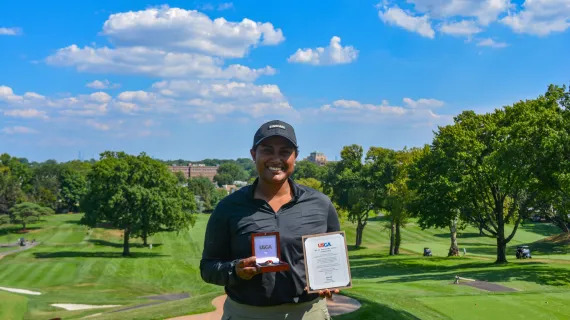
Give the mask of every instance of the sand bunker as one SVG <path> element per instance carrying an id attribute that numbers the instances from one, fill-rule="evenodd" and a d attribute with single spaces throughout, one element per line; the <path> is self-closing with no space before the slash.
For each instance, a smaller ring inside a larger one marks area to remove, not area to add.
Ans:
<path id="1" fill-rule="evenodd" d="M 81 310 L 93 309 L 104 308 L 109 308 L 118 307 L 121 305 L 95 305 L 75 304 L 51 304 L 51 306 L 62 308 L 70 311 Z"/>
<path id="2" fill-rule="evenodd" d="M 0 287 L 0 290 L 3 290 L 16 293 L 19 293 L 33 295 L 41 295 L 41 293 L 40 292 L 28 291 L 30 290 L 12 288 Z"/>

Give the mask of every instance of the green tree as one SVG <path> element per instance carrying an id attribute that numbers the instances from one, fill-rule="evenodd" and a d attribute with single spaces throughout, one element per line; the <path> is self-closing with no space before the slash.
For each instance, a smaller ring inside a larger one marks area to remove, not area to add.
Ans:
<path id="1" fill-rule="evenodd" d="M 10 213 L 15 221 L 22 224 L 23 227 L 23 231 L 26 231 L 26 225 L 31 222 L 31 220 L 37 221 L 42 216 L 53 215 L 54 211 L 50 208 L 41 206 L 37 204 L 28 202 L 24 202 L 17 204 L 10 209 Z"/>
<path id="2" fill-rule="evenodd" d="M 370 179 L 362 161 L 363 155 L 363 150 L 361 146 L 353 144 L 343 148 L 341 152 L 341 160 L 329 171 L 324 184 L 324 189 L 325 193 L 330 194 L 333 201 L 340 209 L 348 214 L 348 220 L 353 223 L 357 224 L 356 232 L 355 247 L 360 248 L 363 236 L 363 232 L 368 220 L 370 211 L 375 209 L 377 189 L 371 188 Z"/>
<path id="3" fill-rule="evenodd" d="M 23 196 L 18 179 L 12 175 L 9 167 L 0 164 L 0 215 L 9 213 L 10 208 L 12 208 Z"/>
<path id="4" fill-rule="evenodd" d="M 248 181 L 249 175 L 241 166 L 234 162 L 227 162 L 219 165 L 218 169 L 217 174 L 213 179 L 221 185 L 226 184 L 231 184 L 235 181 Z"/>
<path id="5" fill-rule="evenodd" d="M 211 211 L 215 206 L 215 200 L 213 199 L 215 191 L 215 186 L 208 178 L 204 177 L 198 177 L 189 179 L 188 183 L 188 187 L 190 191 L 195 195 L 199 196 L 201 201 L 203 201 L 204 211 Z"/>
<path id="6" fill-rule="evenodd" d="M 173 174 L 175 175 L 177 179 L 180 184 L 183 184 L 187 182 L 187 180 L 183 172 L 177 171 Z"/>
<path id="7" fill-rule="evenodd" d="M 448 256 L 455 256 L 459 255 L 459 249 L 457 239 L 457 231 L 466 226 L 465 224 L 460 224 L 460 213 L 464 205 L 459 196 L 460 189 L 459 181 L 453 180 L 460 175 L 451 173 L 452 168 L 447 165 L 451 164 L 445 158 L 445 154 L 438 149 L 433 152 L 427 144 L 421 151 L 420 155 L 415 160 L 409 171 L 408 187 L 414 191 L 416 195 L 410 205 L 410 213 L 414 216 L 419 218 L 418 223 L 422 230 L 430 228 L 449 228 L 450 234 L 450 247 L 448 252 Z M 481 227 L 482 223 L 475 222 L 474 225 Z"/>
<path id="8" fill-rule="evenodd" d="M 452 208 L 459 210 L 462 220 L 480 227 L 484 235 L 495 238 L 497 243 L 497 263 L 506 263 L 506 245 L 513 239 L 522 220 L 537 212 L 552 203 L 553 188 L 552 183 L 559 174 L 555 173 L 560 167 L 551 160 L 549 155 L 559 147 L 552 147 L 552 142 L 560 138 L 560 130 L 556 130 L 564 123 L 559 101 L 546 95 L 533 100 L 522 101 L 487 114 L 478 115 L 471 111 L 466 111 L 455 117 L 454 124 L 440 128 L 435 137 L 432 146 L 436 165 L 446 169 L 440 172 L 442 185 L 448 184 L 452 191 L 444 200 L 438 200 L 434 195 L 429 198 L 439 201 L 440 207 L 444 207 L 445 202 L 452 203 Z M 508 234 L 505 227 L 508 223 L 513 225 L 512 231 Z M 567 144 L 559 148 L 568 148 Z"/>
<path id="9" fill-rule="evenodd" d="M 293 179 L 300 179 L 313 178 L 321 181 L 326 177 L 327 169 L 312 162 L 307 160 L 296 161 L 295 170 L 292 176 Z"/>
<path id="10" fill-rule="evenodd" d="M 79 171 L 72 171 L 72 169 L 65 168 L 61 171 L 59 180 L 61 188 L 60 191 L 60 197 L 62 202 L 67 208 L 71 212 L 77 211 L 79 209 L 79 205 L 82 198 L 87 192 L 87 182 L 86 177 Z"/>
<path id="11" fill-rule="evenodd" d="M 393 159 L 388 159 L 387 164 L 391 166 L 388 171 L 388 175 L 385 180 L 385 186 L 379 186 L 379 188 L 385 188 L 385 202 L 384 209 L 387 210 L 390 221 L 390 255 L 398 255 L 401 242 L 401 228 L 405 227 L 410 217 L 410 207 L 413 202 L 415 197 L 415 193 L 413 189 L 409 188 L 408 184 L 409 178 L 409 172 L 414 164 L 415 159 L 421 155 L 422 150 L 414 148 L 410 149 L 406 149 L 392 153 Z"/>
<path id="12" fill-rule="evenodd" d="M 323 192 L 323 188 L 322 183 L 318 180 L 314 178 L 302 178 L 295 180 L 298 184 L 306 186 L 321 192 Z"/>
<path id="13" fill-rule="evenodd" d="M 124 230 L 123 256 L 130 256 L 129 241 L 130 237 L 141 237 L 145 243 L 148 237 L 164 228 L 170 230 L 182 230 L 195 223 L 195 216 L 191 213 L 196 210 L 194 195 L 186 188 L 179 185 L 175 176 L 160 162 L 149 157 L 144 153 L 134 156 L 121 152 L 107 151 L 101 154 L 100 161 L 96 162 L 88 176 L 90 189 L 81 204 L 83 210 L 85 214 L 81 222 L 92 227 L 103 221 L 108 221 L 118 228 Z"/>

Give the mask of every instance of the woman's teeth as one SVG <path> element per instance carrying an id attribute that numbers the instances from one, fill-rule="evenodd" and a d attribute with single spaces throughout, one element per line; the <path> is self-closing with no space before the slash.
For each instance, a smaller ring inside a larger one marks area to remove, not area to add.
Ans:
<path id="1" fill-rule="evenodd" d="M 274 171 L 279 171 L 283 169 L 280 167 L 268 167 L 269 170 Z"/>

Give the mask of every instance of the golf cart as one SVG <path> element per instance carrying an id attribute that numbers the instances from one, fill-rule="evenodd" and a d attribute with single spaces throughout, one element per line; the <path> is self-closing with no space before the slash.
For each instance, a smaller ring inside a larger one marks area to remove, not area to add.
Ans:
<path id="1" fill-rule="evenodd" d="M 432 252 L 431 249 L 430 249 L 426 247 L 427 248 L 424 248 L 423 256 L 432 256 Z"/>
<path id="2" fill-rule="evenodd" d="M 530 250 L 528 246 L 524 245 L 522 246 L 518 246 L 516 252 L 516 257 L 517 259 L 521 259 L 532 258 Z"/>

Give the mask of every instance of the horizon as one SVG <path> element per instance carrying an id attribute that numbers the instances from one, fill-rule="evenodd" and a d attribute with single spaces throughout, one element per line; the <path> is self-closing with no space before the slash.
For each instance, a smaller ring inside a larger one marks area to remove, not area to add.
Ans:
<path id="1" fill-rule="evenodd" d="M 64 163 L 82 157 L 96 159 L 105 150 L 123 151 L 130 154 L 145 152 L 156 159 L 187 160 L 250 158 L 249 149 L 254 133 L 262 123 L 276 118 L 288 122 L 296 129 L 302 159 L 318 149 L 330 160 L 339 159 L 342 146 L 360 144 L 365 150 L 377 146 L 398 150 L 430 144 L 437 126 L 451 124 L 453 117 L 465 110 L 483 113 L 544 94 L 549 84 L 569 84 L 570 65 L 561 62 L 570 48 L 570 7 L 561 5 L 554 11 L 549 3 L 502 0 L 494 2 L 446 0 L 409 0 L 350 2 L 330 2 L 325 6 L 297 1 L 282 3 L 256 3 L 250 0 L 232 1 L 134 1 L 83 3 L 66 0 L 55 4 L 26 1 L 7 3 L 0 15 L 0 114 L 0 152 L 40 162 L 51 159 Z"/>

